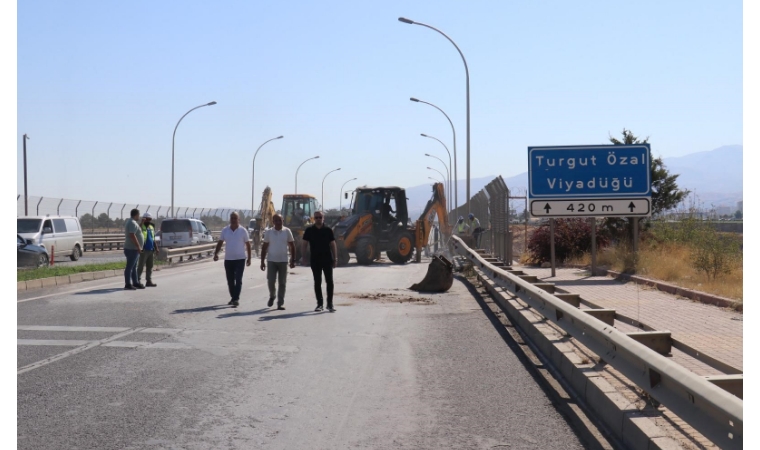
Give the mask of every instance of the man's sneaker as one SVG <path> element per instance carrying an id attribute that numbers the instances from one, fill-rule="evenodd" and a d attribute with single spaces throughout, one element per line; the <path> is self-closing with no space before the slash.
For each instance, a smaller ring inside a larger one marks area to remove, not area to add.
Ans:
<path id="1" fill-rule="evenodd" d="M 275 298 L 270 298 L 268 301 L 267 305 L 268 307 L 272 307 L 274 303 Z"/>
<path id="2" fill-rule="evenodd" d="M 277 307 L 277 310 L 285 310 L 285 307 L 281 305 Z"/>
<path id="3" fill-rule="evenodd" d="M 137 289 L 145 289 L 145 285 L 144 285 L 140 283 L 137 284 L 133 286 Z"/>
<path id="4" fill-rule="evenodd" d="M 335 308 L 331 306 L 328 306 L 327 309 L 330 312 L 335 312 Z"/>
<path id="5" fill-rule="evenodd" d="M 235 299 L 231 299 L 228 303 L 228 305 L 233 305 L 235 301 L 233 300 Z"/>
<path id="6" fill-rule="evenodd" d="M 137 288 L 131 285 L 125 285 L 124 290 L 136 290 Z"/>
<path id="7" fill-rule="evenodd" d="M 319 312 L 323 311 L 323 307 L 322 305 L 318 305 L 315 309 L 314 311 L 317 312 Z"/>
<path id="8" fill-rule="evenodd" d="M 237 300 L 233 300 L 231 303 L 233 307 L 235 307 L 239 306 L 239 302 Z"/>
<path id="9" fill-rule="evenodd" d="M 158 285 L 152 282 L 153 281 L 149 281 L 147 282 L 146 282 L 145 286 L 148 287 L 155 287 Z"/>

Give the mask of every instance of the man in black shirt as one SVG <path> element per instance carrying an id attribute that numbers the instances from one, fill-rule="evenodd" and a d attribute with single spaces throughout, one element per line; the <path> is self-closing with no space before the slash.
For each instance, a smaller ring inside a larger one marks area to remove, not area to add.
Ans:
<path id="1" fill-rule="evenodd" d="M 305 256 L 302 257 L 302 264 L 306 263 L 305 255 L 307 242 L 309 243 L 311 256 L 310 260 L 310 264 L 314 280 L 314 288 L 317 301 L 317 306 L 315 310 L 318 312 L 323 310 L 323 299 L 321 286 L 322 280 L 322 272 L 324 272 L 326 284 L 327 296 L 327 310 L 334 313 L 333 300 L 333 293 L 334 289 L 333 278 L 333 268 L 337 267 L 337 248 L 332 230 L 328 227 L 324 225 L 324 215 L 322 211 L 316 211 L 314 214 L 315 224 L 307 228 L 304 233 L 301 254 Z"/>

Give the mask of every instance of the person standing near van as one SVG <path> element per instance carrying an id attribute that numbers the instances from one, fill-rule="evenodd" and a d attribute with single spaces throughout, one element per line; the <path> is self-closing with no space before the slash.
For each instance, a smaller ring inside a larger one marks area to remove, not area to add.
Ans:
<path id="1" fill-rule="evenodd" d="M 220 235 L 214 254 L 213 260 L 218 262 L 218 254 L 221 249 L 223 243 L 226 243 L 224 265 L 229 292 L 231 296 L 231 300 L 228 304 L 236 308 L 239 304 L 239 299 L 242 287 L 242 280 L 244 268 L 251 265 L 251 247 L 249 235 L 247 230 L 239 225 L 239 216 L 237 212 L 230 213 L 230 224 L 223 229 Z"/>
<path id="2" fill-rule="evenodd" d="M 272 307 L 276 296 L 277 298 L 277 310 L 284 310 L 284 299 L 288 269 L 288 250 L 290 250 L 290 268 L 295 268 L 295 248 L 294 239 L 291 231 L 288 227 L 283 227 L 283 217 L 279 214 L 275 214 L 273 217 L 274 228 L 268 231 L 264 238 L 261 254 L 261 271 L 267 270 L 267 277 L 269 293 L 268 307 Z M 275 282 L 276 278 L 278 281 L 277 291 L 275 291 Z"/>
<path id="3" fill-rule="evenodd" d="M 337 267 L 337 246 L 335 242 L 333 231 L 328 227 L 324 225 L 324 215 L 322 211 L 316 211 L 314 214 L 315 224 L 306 228 L 303 236 L 302 249 L 302 263 L 306 265 L 306 249 L 307 241 L 310 246 L 310 264 L 314 280 L 314 287 L 317 303 L 316 312 L 323 311 L 323 299 L 321 285 L 322 281 L 322 273 L 324 273 L 327 293 L 327 310 L 334 313 L 333 300 L 333 293 L 334 289 L 333 276 L 333 269 Z"/>
<path id="4" fill-rule="evenodd" d="M 158 286 L 152 282 L 152 270 L 154 263 L 154 256 L 158 251 L 158 246 L 155 240 L 155 226 L 152 222 L 152 215 L 147 212 L 143 216 L 141 227 L 144 245 L 143 246 L 143 251 L 140 253 L 137 268 L 138 285 L 140 283 L 143 271 L 146 268 L 146 282 L 145 286 L 150 287 Z"/>
<path id="5" fill-rule="evenodd" d="M 130 217 L 125 224 L 125 236 L 124 251 L 127 261 L 124 273 L 125 281 L 125 290 L 145 289 L 145 286 L 139 283 L 136 266 L 140 254 L 143 250 L 143 235 L 137 221 L 139 219 L 140 213 L 138 209 L 132 209 L 130 212 Z"/>

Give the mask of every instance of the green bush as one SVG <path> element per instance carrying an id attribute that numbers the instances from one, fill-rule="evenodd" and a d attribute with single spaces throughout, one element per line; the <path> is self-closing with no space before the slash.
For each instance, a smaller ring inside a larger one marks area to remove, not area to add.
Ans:
<path id="1" fill-rule="evenodd" d="M 591 250 L 591 227 L 586 219 L 555 219 L 555 255 L 557 260 L 561 262 L 573 257 L 577 257 Z M 546 223 L 540 226 L 534 231 L 529 240 L 527 262 L 531 264 L 538 264 L 551 260 L 550 224 Z M 609 244 L 607 236 L 597 233 L 597 248 L 601 249 Z"/>

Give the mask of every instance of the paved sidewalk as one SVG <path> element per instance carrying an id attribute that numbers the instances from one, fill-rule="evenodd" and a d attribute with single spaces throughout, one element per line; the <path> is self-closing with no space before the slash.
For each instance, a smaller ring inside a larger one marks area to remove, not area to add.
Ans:
<path id="1" fill-rule="evenodd" d="M 553 283 L 562 290 L 579 295 L 584 299 L 605 308 L 616 309 L 619 313 L 635 319 L 658 330 L 669 330 L 674 338 L 710 356 L 739 369 L 743 371 L 743 315 L 736 311 L 705 304 L 682 298 L 631 282 L 618 281 L 606 276 L 588 276 L 589 272 L 585 270 L 572 268 L 556 268 L 556 277 L 551 277 L 551 269 L 514 265 L 515 269 L 522 270 L 527 274 L 536 276 L 543 281 Z M 680 357 L 678 362 L 700 375 L 716 374 L 720 372 L 700 364 L 683 364 Z M 627 326 L 616 322 L 616 327 L 624 331 L 630 331 Z M 672 353 L 675 359 L 676 351 Z"/>

